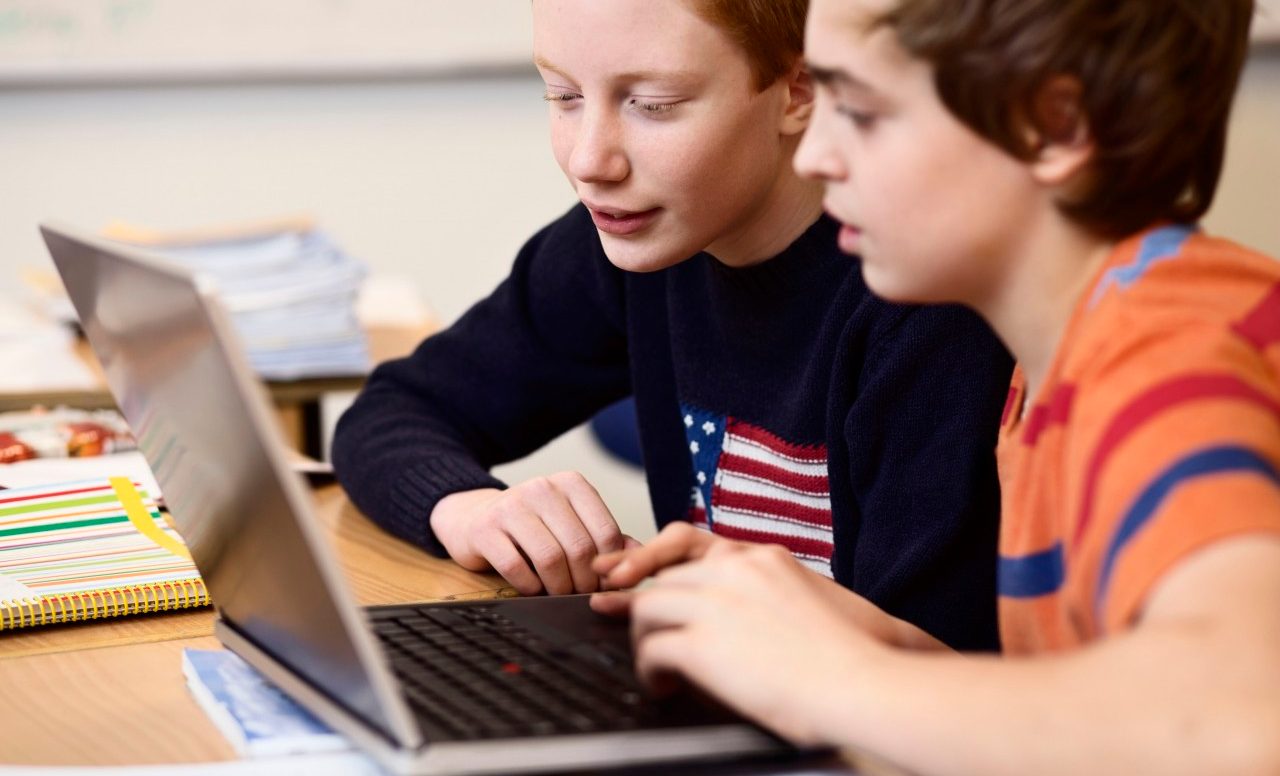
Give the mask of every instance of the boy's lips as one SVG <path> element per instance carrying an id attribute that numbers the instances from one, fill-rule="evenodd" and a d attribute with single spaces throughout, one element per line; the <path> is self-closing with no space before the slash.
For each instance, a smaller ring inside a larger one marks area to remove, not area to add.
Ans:
<path id="1" fill-rule="evenodd" d="M 828 205 L 823 205 L 826 212 L 841 225 L 837 240 L 839 248 L 844 252 L 851 254 L 859 253 L 858 244 L 863 231 L 854 224 L 852 220 L 841 215 Z"/>
<path id="2" fill-rule="evenodd" d="M 838 246 L 841 251 L 850 254 L 859 254 L 860 251 L 859 246 L 861 234 L 861 230 L 857 227 L 846 224 L 842 224 L 838 234 Z"/>
<path id="3" fill-rule="evenodd" d="M 601 231 L 612 235 L 623 236 L 633 234 L 650 225 L 662 208 L 653 208 L 642 211 L 632 211 L 614 207 L 602 206 L 584 202 L 588 208 L 595 226 Z"/>

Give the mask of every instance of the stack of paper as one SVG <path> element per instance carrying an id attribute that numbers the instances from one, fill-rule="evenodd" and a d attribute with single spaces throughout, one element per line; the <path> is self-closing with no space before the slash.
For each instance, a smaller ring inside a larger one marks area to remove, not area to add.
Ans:
<path id="1" fill-rule="evenodd" d="M 118 225 L 107 230 L 108 236 L 147 247 L 150 251 L 188 267 L 212 279 L 248 351 L 251 364 L 263 379 L 286 380 L 310 377 L 364 375 L 371 367 L 366 340 L 357 318 L 355 304 L 366 270 L 363 264 L 340 249 L 327 235 L 310 227 L 304 220 L 250 228 L 198 234 L 156 234 Z"/>

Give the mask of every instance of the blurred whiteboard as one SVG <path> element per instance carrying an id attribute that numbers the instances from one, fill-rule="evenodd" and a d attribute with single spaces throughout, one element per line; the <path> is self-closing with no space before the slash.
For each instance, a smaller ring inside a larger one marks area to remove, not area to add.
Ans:
<path id="1" fill-rule="evenodd" d="M 305 78 L 398 77 L 531 68 L 531 12 L 528 0 L 0 0 L 0 87 L 18 85 Z"/>

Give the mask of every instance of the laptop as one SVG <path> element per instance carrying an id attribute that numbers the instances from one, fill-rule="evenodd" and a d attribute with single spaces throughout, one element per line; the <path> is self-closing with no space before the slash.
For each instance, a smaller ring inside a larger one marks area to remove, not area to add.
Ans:
<path id="1" fill-rule="evenodd" d="M 288 464 L 271 409 L 210 282 L 159 258 L 67 228 L 42 226 L 43 236 L 111 390 L 157 480 L 217 607 L 216 636 L 302 705 L 397 774 L 521 773 L 780 755 L 793 751 L 786 743 L 692 692 L 659 700 L 648 698 L 634 676 L 627 624 L 592 613 L 585 595 L 357 608 L 313 511 L 308 490 Z"/>

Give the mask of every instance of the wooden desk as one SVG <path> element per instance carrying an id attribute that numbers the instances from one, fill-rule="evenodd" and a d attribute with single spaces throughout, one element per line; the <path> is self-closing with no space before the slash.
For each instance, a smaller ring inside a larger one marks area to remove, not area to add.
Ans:
<path id="1" fill-rule="evenodd" d="M 178 763 L 233 759 L 236 755 L 188 694 L 179 664 L 182 648 L 215 648 L 220 645 L 212 636 L 214 616 L 211 608 L 172 615 L 158 614 L 0 634 L 0 728 L 3 732 L 0 763 L 52 765 Z M 337 486 L 327 486 L 316 492 L 318 517 L 334 545 L 358 602 L 363 605 L 437 599 L 488 598 L 516 594 L 497 576 L 469 573 L 452 562 L 435 559 L 381 531 L 358 512 Z"/>
<path id="2" fill-rule="evenodd" d="M 222 646 L 212 635 L 214 614 L 212 609 L 169 615 L 148 615 L 0 634 L 0 763 L 19 765 L 138 765 L 204 763 L 236 759 L 236 754 L 188 692 L 181 671 L 181 655 L 184 648 L 216 649 Z M 358 603 L 368 605 L 428 600 L 481 599 L 516 595 L 498 576 L 471 573 L 451 562 L 435 559 L 381 531 L 355 509 L 335 484 L 316 491 L 317 517 L 333 544 Z M 849 776 L 906 776 L 901 772 L 875 759 L 851 751 L 841 759 L 816 764 L 664 767 L 654 771 L 671 776 L 768 776 L 813 773 L 816 767 L 848 769 Z"/>

